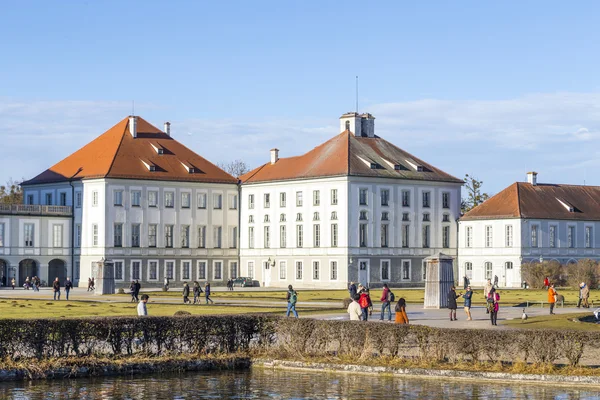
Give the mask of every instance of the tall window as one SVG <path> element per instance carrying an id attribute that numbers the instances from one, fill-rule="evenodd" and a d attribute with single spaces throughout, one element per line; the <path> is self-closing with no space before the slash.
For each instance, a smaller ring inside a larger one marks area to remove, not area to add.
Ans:
<path id="1" fill-rule="evenodd" d="M 538 247 L 538 226 L 536 225 L 532 225 L 531 228 L 531 247 Z"/>
<path id="2" fill-rule="evenodd" d="M 450 208 L 450 194 L 451 193 L 445 192 L 443 193 L 442 194 L 442 207 L 446 209 Z"/>
<path id="3" fill-rule="evenodd" d="M 219 280 L 223 279 L 222 276 L 222 262 L 220 261 L 215 261 L 214 264 L 214 278 L 215 280 Z"/>
<path id="4" fill-rule="evenodd" d="M 331 204 L 333 205 L 337 205 L 338 203 L 338 193 L 337 189 L 331 189 Z"/>
<path id="5" fill-rule="evenodd" d="M 183 192 L 182 194 L 181 192 L 181 207 L 184 208 L 190 208 L 191 206 L 191 193 L 187 192 Z"/>
<path id="6" fill-rule="evenodd" d="M 280 195 L 280 207 L 284 208 L 285 206 L 286 208 L 286 194 L 285 192 L 281 192 Z"/>
<path id="7" fill-rule="evenodd" d="M 113 202 L 115 206 L 122 206 L 123 204 L 122 200 L 123 196 L 123 191 L 121 190 L 115 190 L 113 193 L 114 198 L 114 202 Z"/>
<path id="8" fill-rule="evenodd" d="M 174 192 L 165 192 L 165 202 L 164 206 L 167 208 L 174 208 Z"/>
<path id="9" fill-rule="evenodd" d="M 254 227 L 249 227 L 248 236 L 248 247 L 251 249 L 255 248 L 254 247 Z"/>
<path id="10" fill-rule="evenodd" d="M 492 239 L 493 239 L 492 234 L 492 226 L 485 226 L 485 247 L 492 247 L 493 244 Z"/>
<path id="11" fill-rule="evenodd" d="M 450 227 L 448 226 L 444 226 L 442 229 L 442 242 L 443 248 L 449 248 L 450 240 Z"/>
<path id="12" fill-rule="evenodd" d="M 330 279 L 333 280 L 337 280 L 338 278 L 338 270 L 337 261 L 331 261 L 330 264 Z"/>
<path id="13" fill-rule="evenodd" d="M 390 279 L 390 262 L 387 260 L 383 260 L 385 261 L 381 261 L 381 280 L 385 281 Z"/>
<path id="14" fill-rule="evenodd" d="M 237 248 L 237 242 L 238 238 L 237 227 L 230 227 L 229 231 L 230 233 L 229 247 L 232 248 Z"/>
<path id="15" fill-rule="evenodd" d="M 402 280 L 410 280 L 410 273 L 411 265 L 410 261 L 406 260 L 403 260 L 402 263 L 402 271 L 401 269 L 402 277 L 401 275 Z"/>
<path id="16" fill-rule="evenodd" d="M 196 206 L 200 209 L 206 209 L 207 207 L 207 194 L 205 193 L 198 193 L 197 198 L 198 205 Z"/>
<path id="17" fill-rule="evenodd" d="M 123 270 L 123 262 L 121 261 L 116 261 L 114 262 L 115 276 L 115 280 L 122 280 L 124 279 Z"/>
<path id="18" fill-rule="evenodd" d="M 320 247 L 320 224 L 314 224 L 313 227 L 313 233 L 314 247 L 316 248 Z"/>
<path id="19" fill-rule="evenodd" d="M 490 262 L 486 262 L 485 265 L 485 279 L 492 279 L 492 274 L 493 270 L 492 263 Z"/>
<path id="20" fill-rule="evenodd" d="M 472 239 L 473 229 L 471 226 L 467 226 L 466 229 L 466 237 L 465 244 L 467 248 L 471 248 L 472 246 Z"/>
<path id="21" fill-rule="evenodd" d="M 270 195 L 269 193 L 265 193 L 264 196 L 264 208 L 270 208 Z"/>
<path id="22" fill-rule="evenodd" d="M 5 247 L 5 225 L 4 223 L 0 223 L 0 247 Z"/>
<path id="23" fill-rule="evenodd" d="M 287 241 L 286 234 L 286 227 L 285 225 L 281 225 L 280 228 L 280 248 L 286 248 Z"/>
<path id="24" fill-rule="evenodd" d="M 238 276 L 238 263 L 236 262 L 230 262 L 230 278 L 232 279 L 236 279 Z"/>
<path id="25" fill-rule="evenodd" d="M 567 244 L 569 248 L 574 248 L 575 234 L 575 227 L 573 226 L 568 226 L 567 229 Z"/>
<path id="26" fill-rule="evenodd" d="M 140 247 L 140 224 L 132 224 L 131 247 Z"/>
<path id="27" fill-rule="evenodd" d="M 381 227 L 381 247 L 388 247 L 389 227 L 389 225 L 387 224 L 382 224 Z"/>
<path id="28" fill-rule="evenodd" d="M 92 244 L 94 247 L 99 245 L 99 235 L 98 228 L 98 224 L 92 224 Z"/>
<path id="29" fill-rule="evenodd" d="M 132 261 L 131 264 L 131 276 L 133 280 L 140 280 L 141 278 L 141 262 L 139 261 Z"/>
<path id="30" fill-rule="evenodd" d="M 158 280 L 158 262 L 156 261 L 149 261 L 148 264 L 148 279 L 151 280 Z"/>
<path id="31" fill-rule="evenodd" d="M 248 208 L 250 209 L 254 209 L 254 194 L 249 194 L 248 199 Z"/>
<path id="32" fill-rule="evenodd" d="M 92 206 L 96 207 L 97 205 L 98 207 L 98 199 L 99 199 L 98 195 L 98 191 L 92 191 Z"/>
<path id="33" fill-rule="evenodd" d="M 81 224 L 76 224 L 76 239 L 75 237 L 76 244 L 75 242 L 76 247 L 81 247 L 81 240 L 82 232 L 82 228 Z"/>
<path id="34" fill-rule="evenodd" d="M 473 271 L 472 263 L 470 262 L 466 262 L 465 265 L 465 273 L 469 280 L 472 279 Z"/>
<path id="35" fill-rule="evenodd" d="M 229 204 L 229 209 L 231 210 L 235 210 L 238 208 L 237 203 L 238 202 L 237 199 L 238 199 L 237 195 L 231 194 L 228 196 Z"/>
<path id="36" fill-rule="evenodd" d="M 313 280 L 319 280 L 320 272 L 320 266 L 319 261 L 313 261 Z"/>
<path id="37" fill-rule="evenodd" d="M 165 247 L 168 248 L 172 248 L 173 246 L 173 234 L 174 226 L 172 225 L 165 225 L 164 230 L 165 228 Z"/>
<path id="38" fill-rule="evenodd" d="M 303 265 L 302 261 L 297 261 L 296 264 L 295 272 L 296 280 L 302 280 L 303 276 Z"/>
<path id="39" fill-rule="evenodd" d="M 430 226 L 428 225 L 423 225 L 422 230 L 422 247 L 425 248 L 429 248 L 430 246 Z"/>
<path id="40" fill-rule="evenodd" d="M 117 224 L 114 224 L 114 247 L 122 247 L 123 229 L 123 224 L 119 223 L 115 223 Z"/>
<path id="41" fill-rule="evenodd" d="M 158 192 L 154 191 L 149 191 L 148 194 L 148 206 L 151 207 L 157 207 L 158 203 Z"/>
<path id="42" fill-rule="evenodd" d="M 406 224 L 405 224 L 403 225 L 402 226 L 402 247 L 404 248 L 408 248 L 409 246 L 409 239 L 410 225 Z"/>
<path id="43" fill-rule="evenodd" d="M 189 237 L 190 229 L 189 225 L 182 225 L 181 228 L 181 247 L 184 248 L 189 248 Z"/>
<path id="44" fill-rule="evenodd" d="M 512 247 L 513 245 L 513 229 L 512 225 L 507 225 L 505 228 L 505 246 L 508 247 Z M 490 227 L 486 227 L 486 236 L 487 234 L 487 229 L 489 228 L 490 230 L 490 245 L 486 245 L 486 247 L 491 247 L 491 227 Z"/>
<path id="45" fill-rule="evenodd" d="M 359 227 L 359 246 L 362 247 L 367 247 L 367 224 L 360 224 Z"/>
<path id="46" fill-rule="evenodd" d="M 336 224 L 331 224 L 331 247 L 338 247 L 338 225 Z"/>
<path id="47" fill-rule="evenodd" d="M 59 195 L 59 205 L 64 206 L 66 206 L 66 197 L 67 197 L 65 192 L 61 192 Z"/>
<path id="48" fill-rule="evenodd" d="M 264 248 L 270 248 L 270 228 L 269 226 L 265 226 L 264 229 Z"/>
<path id="49" fill-rule="evenodd" d="M 556 246 L 556 226 L 551 225 L 550 227 L 549 225 L 549 247 L 551 248 L 555 248 Z"/>
<path id="50" fill-rule="evenodd" d="M 298 248 L 302 248 L 303 246 L 303 225 L 297 225 L 296 228 L 296 232 L 297 246 Z"/>
<path id="51" fill-rule="evenodd" d="M 63 239 L 63 226 L 61 225 L 57 224 L 53 225 L 53 247 L 58 248 L 62 247 Z"/>
<path id="52" fill-rule="evenodd" d="M 174 261 L 167 261 L 165 264 L 165 276 L 169 279 L 174 279 Z"/>
<path id="53" fill-rule="evenodd" d="M 590 226 L 586 226 L 585 229 L 585 247 L 587 248 L 591 248 L 592 246 L 593 241 L 592 232 L 592 227 Z"/>
<path id="54" fill-rule="evenodd" d="M 222 209 L 222 194 L 214 194 L 213 197 L 213 209 Z"/>
<path id="55" fill-rule="evenodd" d="M 279 266 L 279 279 L 281 280 L 285 280 L 287 275 L 286 272 L 287 267 L 286 266 L 286 262 L 284 261 L 280 261 Z"/>
<path id="56" fill-rule="evenodd" d="M 81 208 L 82 202 L 82 194 L 79 190 L 77 193 L 76 191 L 76 206 L 77 208 Z M 33 204 L 33 198 L 31 199 L 32 201 L 28 204 Z"/>
<path id="57" fill-rule="evenodd" d="M 248 261 L 247 267 L 248 271 L 247 270 L 248 276 L 249 278 L 253 279 L 254 277 L 254 262 L 252 261 Z"/>
<path id="58" fill-rule="evenodd" d="M 148 228 L 148 246 L 151 247 L 157 247 L 157 225 L 155 224 L 150 224 Z"/>
<path id="59" fill-rule="evenodd" d="M 314 190 L 313 193 L 313 205 L 315 206 L 319 206 L 320 204 L 320 191 L 318 190 Z"/>
<path id="60" fill-rule="evenodd" d="M 131 202 L 132 206 L 137 207 L 139 207 L 141 204 L 141 191 L 137 191 L 137 190 L 131 192 L 131 197 L 132 201 Z"/>
<path id="61" fill-rule="evenodd" d="M 426 191 L 422 192 L 422 207 L 425 208 L 429 208 L 430 206 L 430 192 Z"/>
<path id="62" fill-rule="evenodd" d="M 367 189 L 359 189 L 359 205 L 367 205 Z"/>
<path id="63" fill-rule="evenodd" d="M 198 226 L 198 248 L 206 248 L 206 226 Z"/>
<path id="64" fill-rule="evenodd" d="M 182 263 L 181 270 L 182 268 L 181 279 L 184 280 L 190 280 L 191 278 L 191 262 L 189 261 L 182 261 Z"/>
<path id="65" fill-rule="evenodd" d="M 388 206 L 389 204 L 389 190 L 385 189 L 380 191 L 382 192 L 380 193 L 381 197 L 381 205 L 384 206 Z"/>
<path id="66" fill-rule="evenodd" d="M 297 192 L 296 193 L 296 206 L 299 207 L 303 206 L 303 192 L 299 191 Z"/>
<path id="67" fill-rule="evenodd" d="M 206 274 L 207 268 L 207 263 L 204 261 L 198 261 L 197 267 L 198 269 L 197 274 L 197 278 L 200 280 L 206 280 L 207 278 Z"/>
<path id="68" fill-rule="evenodd" d="M 407 190 L 403 190 L 402 193 L 402 206 L 405 207 L 410 207 L 410 191 Z"/>
<path id="69" fill-rule="evenodd" d="M 50 193 L 46 193 L 45 196 L 45 205 L 52 205 L 52 194 Z"/>
<path id="70" fill-rule="evenodd" d="M 214 226 L 213 229 L 213 248 L 221 248 L 222 246 L 222 227 L 220 226 Z"/>

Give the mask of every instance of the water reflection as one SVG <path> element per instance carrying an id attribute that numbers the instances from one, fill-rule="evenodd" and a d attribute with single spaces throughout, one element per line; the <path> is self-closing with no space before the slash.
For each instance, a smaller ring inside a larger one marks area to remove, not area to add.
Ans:
<path id="1" fill-rule="evenodd" d="M 413 399 L 600 399 L 600 393 L 593 388 L 586 388 L 526 385 L 516 383 L 504 384 L 472 383 L 466 380 L 412 379 L 346 374 L 269 370 L 257 368 L 250 371 L 234 372 L 193 373 L 127 377 L 26 382 L 0 384 L 0 399 L 7 399 L 165 399 L 388 399 L 392 398 Z"/>

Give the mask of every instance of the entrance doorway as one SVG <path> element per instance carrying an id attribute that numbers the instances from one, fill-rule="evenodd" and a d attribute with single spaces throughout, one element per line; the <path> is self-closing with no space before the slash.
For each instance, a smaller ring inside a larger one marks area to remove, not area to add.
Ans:
<path id="1" fill-rule="evenodd" d="M 18 285 L 22 287 L 27 277 L 31 278 L 38 275 L 38 270 L 36 261 L 30 259 L 26 259 L 19 262 L 19 266 Z"/>
<path id="2" fill-rule="evenodd" d="M 368 280 L 369 272 L 369 262 L 365 260 L 359 260 L 359 273 L 358 275 L 359 279 L 359 283 L 360 283 L 367 287 L 369 286 L 369 278 Z"/>
<path id="3" fill-rule="evenodd" d="M 271 273 L 270 266 L 268 261 L 264 261 L 263 264 L 263 278 L 265 288 L 270 286 L 271 277 Z"/>
<path id="4" fill-rule="evenodd" d="M 66 279 L 67 275 L 66 265 L 64 261 L 59 259 L 54 259 L 49 262 L 48 269 L 47 285 L 50 286 L 57 276 L 59 278 L 59 282 L 63 285 Z"/>
<path id="5" fill-rule="evenodd" d="M 5 287 L 10 284 L 8 263 L 4 260 L 0 259 L 0 283 Z"/>

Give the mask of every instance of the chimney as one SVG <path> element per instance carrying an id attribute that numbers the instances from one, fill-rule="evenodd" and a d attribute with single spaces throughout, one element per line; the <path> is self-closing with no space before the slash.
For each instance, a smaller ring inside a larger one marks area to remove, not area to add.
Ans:
<path id="1" fill-rule="evenodd" d="M 368 113 L 363 113 L 361 116 L 361 128 L 362 136 L 372 138 L 375 136 L 374 131 L 374 122 L 375 118 L 372 114 Z"/>
<path id="2" fill-rule="evenodd" d="M 537 172 L 533 172 L 533 171 L 527 173 L 527 180 L 531 185 L 536 186 L 537 184 Z"/>
<path id="3" fill-rule="evenodd" d="M 164 125 L 164 131 L 168 136 L 172 136 L 170 134 L 170 127 L 171 123 L 169 122 L 165 122 Z"/>
<path id="4" fill-rule="evenodd" d="M 276 163 L 277 162 L 279 158 L 278 154 L 280 150 L 275 148 L 270 150 L 270 161 L 272 165 Z"/>
<path id="5" fill-rule="evenodd" d="M 129 117 L 129 130 L 133 138 L 136 138 L 137 136 L 137 116 L 133 116 L 133 115 Z"/>

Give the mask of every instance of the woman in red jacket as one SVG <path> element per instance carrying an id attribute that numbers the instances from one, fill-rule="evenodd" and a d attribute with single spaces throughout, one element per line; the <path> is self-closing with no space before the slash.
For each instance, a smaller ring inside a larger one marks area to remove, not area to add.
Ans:
<path id="1" fill-rule="evenodd" d="M 362 312 L 362 318 L 363 322 L 368 320 L 369 309 L 372 305 L 372 304 L 369 293 L 369 289 L 365 288 L 360 292 L 359 304 L 361 308 Z"/>

